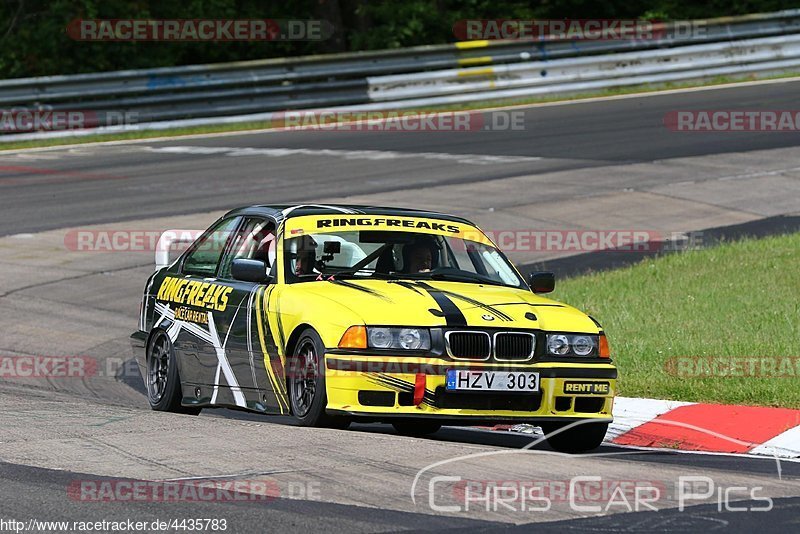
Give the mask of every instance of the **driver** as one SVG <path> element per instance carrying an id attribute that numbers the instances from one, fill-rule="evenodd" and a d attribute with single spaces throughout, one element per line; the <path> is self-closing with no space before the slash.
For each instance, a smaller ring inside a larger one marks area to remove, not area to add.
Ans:
<path id="1" fill-rule="evenodd" d="M 294 268 L 294 272 L 296 276 L 314 274 L 314 270 L 316 263 L 316 252 L 317 244 L 315 240 L 309 236 L 304 236 L 297 239 L 297 249 L 295 253 Z"/>
<path id="2" fill-rule="evenodd" d="M 428 272 L 432 269 L 433 259 L 437 251 L 435 243 L 429 238 L 423 237 L 404 247 L 403 254 L 405 272 L 413 274 L 413 273 Z"/>

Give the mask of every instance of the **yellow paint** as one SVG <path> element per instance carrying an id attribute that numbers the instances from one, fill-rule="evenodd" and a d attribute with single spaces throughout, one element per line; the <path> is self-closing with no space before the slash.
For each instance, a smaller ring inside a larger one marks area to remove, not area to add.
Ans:
<path id="1" fill-rule="evenodd" d="M 484 69 L 471 69 L 466 71 L 462 71 L 458 72 L 458 76 L 461 77 L 486 76 L 494 76 L 494 68 L 486 68 Z"/>
<path id="2" fill-rule="evenodd" d="M 418 217 L 398 216 L 350 215 L 312 215 L 288 219 L 285 224 L 285 237 L 289 239 L 308 234 L 371 230 L 377 230 L 422 233 L 452 237 L 492 245 L 491 241 L 476 227 L 466 224 L 445 220 Z"/>
<path id="3" fill-rule="evenodd" d="M 255 298 L 255 309 L 260 346 L 263 354 L 264 361 L 264 365 L 277 400 L 281 415 L 287 413 L 289 408 L 285 392 L 285 381 L 284 377 L 276 377 L 273 370 L 271 361 L 266 346 L 262 315 L 261 298 L 265 292 L 264 287 L 257 291 Z"/>
<path id="4" fill-rule="evenodd" d="M 493 60 L 490 56 L 479 56 L 481 57 L 464 58 L 458 59 L 458 65 L 462 67 L 466 67 L 476 65 L 491 64 Z"/>
<path id="5" fill-rule="evenodd" d="M 471 41 L 463 41 L 455 43 L 456 48 L 462 50 L 478 48 L 483 48 L 489 46 L 490 40 L 473 40 Z"/>

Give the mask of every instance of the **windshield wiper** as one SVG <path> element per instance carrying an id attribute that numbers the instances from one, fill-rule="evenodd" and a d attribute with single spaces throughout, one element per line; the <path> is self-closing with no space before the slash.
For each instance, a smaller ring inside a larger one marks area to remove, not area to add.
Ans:
<path id="1" fill-rule="evenodd" d="M 445 281 L 449 280 L 456 281 L 464 281 L 485 283 L 490 285 L 507 286 L 506 284 L 485 276 L 476 273 L 472 273 L 464 271 L 459 271 L 455 272 L 431 272 L 429 278 L 433 280 L 441 280 Z"/>
<path id="2" fill-rule="evenodd" d="M 371 276 L 366 278 L 375 278 L 393 280 L 398 280 L 402 278 L 402 277 L 396 274 L 381 272 L 377 272 L 376 270 Z"/>
<path id="3" fill-rule="evenodd" d="M 344 270 L 338 272 L 332 271 L 322 272 L 319 276 L 326 281 L 341 279 L 353 279 L 366 280 L 375 279 L 396 280 L 401 279 L 401 276 L 389 273 L 379 272 L 373 272 L 362 276 L 348 270 Z"/>

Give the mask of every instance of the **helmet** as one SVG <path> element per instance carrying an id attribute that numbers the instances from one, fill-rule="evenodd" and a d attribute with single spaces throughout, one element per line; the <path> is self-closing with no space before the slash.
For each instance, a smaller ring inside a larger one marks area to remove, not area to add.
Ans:
<path id="1" fill-rule="evenodd" d="M 415 240 L 410 243 L 404 245 L 402 250 L 403 266 L 403 271 L 407 273 L 410 268 L 412 251 L 418 248 L 426 248 L 430 251 L 431 257 L 431 269 L 438 267 L 439 253 L 439 246 L 435 237 L 424 235 L 422 235 L 415 238 Z"/>
<path id="2" fill-rule="evenodd" d="M 292 261 L 291 269 L 296 275 L 311 274 L 316 264 L 316 254 L 317 242 L 310 236 L 303 236 L 289 240 L 288 245 L 289 256 Z"/>

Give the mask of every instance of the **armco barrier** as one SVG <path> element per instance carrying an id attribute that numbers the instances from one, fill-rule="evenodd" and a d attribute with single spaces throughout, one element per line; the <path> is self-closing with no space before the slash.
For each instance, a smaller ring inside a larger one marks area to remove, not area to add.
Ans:
<path id="1" fill-rule="evenodd" d="M 0 110 L 22 110 L 108 112 L 135 117 L 135 123 L 97 128 L 0 135 L 0 141 L 241 122 L 269 120 L 273 111 L 316 108 L 377 110 L 449 105 L 468 102 L 587 91 L 647 83 L 658 83 L 706 78 L 713 76 L 787 72 L 800 68 L 800 10 L 692 22 L 693 26 L 702 30 L 688 34 L 666 31 L 660 39 L 575 41 L 555 40 L 531 41 L 480 41 L 379 51 L 76 75 L 0 80 Z"/>

